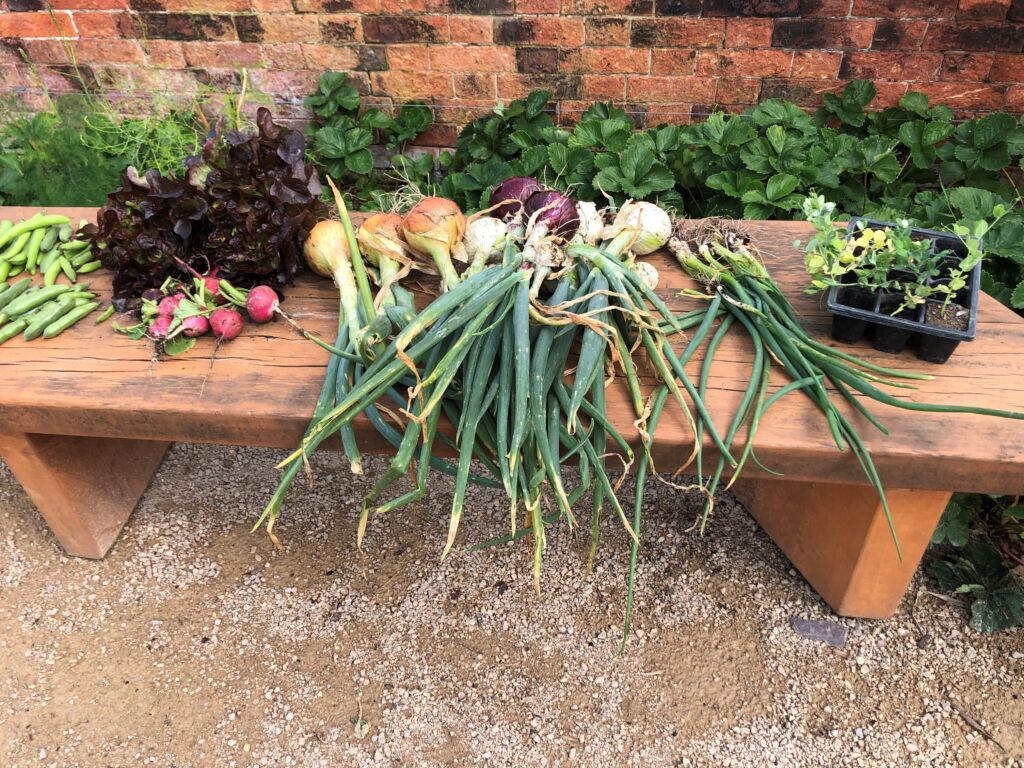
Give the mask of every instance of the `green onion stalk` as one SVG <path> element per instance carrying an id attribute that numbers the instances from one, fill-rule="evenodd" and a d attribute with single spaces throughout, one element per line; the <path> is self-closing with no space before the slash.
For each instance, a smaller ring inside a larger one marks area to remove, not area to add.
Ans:
<path id="1" fill-rule="evenodd" d="M 742 425 L 748 424 L 746 440 L 728 482 L 733 483 L 749 459 L 764 471 L 772 472 L 757 461 L 753 448 L 756 432 L 768 408 L 790 392 L 801 391 L 820 411 L 838 449 L 850 449 L 880 498 L 898 554 L 902 555 L 885 492 L 870 454 L 856 428 L 840 407 L 844 402 L 865 417 L 871 425 L 888 435 L 888 431 L 856 393 L 889 406 L 931 413 L 969 413 L 1024 420 L 1024 414 L 969 406 L 920 403 L 897 398 L 879 387 L 908 388 L 907 380 L 931 379 L 931 376 L 900 371 L 866 361 L 813 339 L 803 327 L 795 311 L 765 267 L 749 237 L 736 228 L 714 220 L 694 227 L 678 220 L 669 248 L 685 271 L 704 286 L 711 297 L 707 311 L 724 312 L 722 321 L 712 334 L 711 324 L 703 325 L 691 342 L 710 336 L 698 383 L 699 395 L 703 397 L 717 347 L 731 328 L 744 330 L 755 346 L 749 385 L 723 436 L 729 449 Z M 707 487 L 708 499 L 701 516 L 702 531 L 712 510 L 713 495 L 725 473 L 726 458 L 720 458 L 707 479 L 698 463 L 699 481 Z M 769 395 L 772 361 L 782 370 L 791 382 Z M 697 427 L 711 429 L 709 419 Z"/>

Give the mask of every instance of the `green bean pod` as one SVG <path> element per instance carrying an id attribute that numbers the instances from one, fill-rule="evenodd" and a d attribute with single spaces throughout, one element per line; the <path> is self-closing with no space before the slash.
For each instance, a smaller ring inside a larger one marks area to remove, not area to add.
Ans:
<path id="1" fill-rule="evenodd" d="M 14 317 L 25 313 L 71 290 L 70 286 L 63 285 L 59 286 L 47 286 L 21 296 L 7 306 L 5 311 L 9 316 Z"/>
<path id="2" fill-rule="evenodd" d="M 75 269 L 93 260 L 93 255 L 90 247 L 77 253 L 72 256 L 68 257 L 71 264 Z"/>
<path id="3" fill-rule="evenodd" d="M 77 278 L 77 274 L 69 259 L 65 256 L 62 256 L 57 260 L 61 270 L 70 281 L 74 282 Z"/>
<path id="4" fill-rule="evenodd" d="M 44 273 L 44 286 L 53 286 L 61 272 L 61 259 L 64 257 L 58 257 L 47 267 Z"/>
<path id="5" fill-rule="evenodd" d="M 8 277 L 13 265 L 3 260 L 0 264 L 0 283 L 5 282 Z M 0 293 L 2 293 L 1 289 Z"/>
<path id="6" fill-rule="evenodd" d="M 2 292 L 0 292 L 0 311 L 9 304 L 26 292 L 31 285 L 31 279 L 25 278 L 15 283 L 10 285 Z"/>
<path id="7" fill-rule="evenodd" d="M 96 319 L 94 324 L 100 324 L 111 318 L 115 311 L 114 305 L 109 305 Z"/>
<path id="8" fill-rule="evenodd" d="M 75 306 L 75 300 L 66 295 L 57 300 L 45 305 L 32 318 L 24 333 L 25 340 L 30 341 L 41 335 L 49 325 L 56 321 Z"/>
<path id="9" fill-rule="evenodd" d="M 52 214 L 47 215 L 43 214 L 38 214 L 31 218 L 21 222 L 7 230 L 4 234 L 0 235 L 0 247 L 2 247 L 16 238 L 18 238 L 25 233 L 29 233 L 38 228 L 70 223 L 68 217 L 62 215 Z"/>
<path id="10" fill-rule="evenodd" d="M 20 333 L 27 325 L 27 320 L 20 319 L 9 323 L 0 328 L 0 344 L 4 343 Z"/>
<path id="11" fill-rule="evenodd" d="M 85 249 L 91 246 L 91 240 L 76 240 L 64 243 L 58 247 L 66 254 L 69 253 L 74 253 Z"/>
<path id="12" fill-rule="evenodd" d="M 40 228 L 33 231 L 27 246 L 25 257 L 26 271 L 31 274 L 35 274 L 42 242 L 49 229 Z"/>
<path id="13" fill-rule="evenodd" d="M 76 307 L 65 315 L 48 326 L 43 333 L 43 337 L 47 339 L 53 338 L 69 328 L 98 308 L 101 305 L 97 302 L 90 302 L 84 305 Z"/>
<path id="14" fill-rule="evenodd" d="M 31 237 L 31 232 L 26 232 L 13 240 L 7 249 L 0 255 L 0 259 L 10 261 L 22 253 Z"/>
<path id="15" fill-rule="evenodd" d="M 58 226 L 58 239 L 62 244 L 70 241 L 73 231 L 69 222 Z"/>
<path id="16" fill-rule="evenodd" d="M 13 227 L 14 223 L 13 221 L 4 219 L 6 220 L 0 220 L 0 235 L 4 234 Z"/>
<path id="17" fill-rule="evenodd" d="M 101 260 L 93 260 L 86 263 L 77 268 L 77 275 L 88 274 L 99 269 L 103 266 Z"/>
<path id="18" fill-rule="evenodd" d="M 52 226 L 44 231 L 44 235 L 41 240 L 40 247 L 40 252 L 46 252 L 54 248 L 57 243 L 58 237 L 58 228 Z"/>
<path id="19" fill-rule="evenodd" d="M 51 248 L 51 249 L 42 254 L 39 261 L 39 270 L 45 275 L 52 265 L 60 256 L 60 251 L 55 248 Z"/>

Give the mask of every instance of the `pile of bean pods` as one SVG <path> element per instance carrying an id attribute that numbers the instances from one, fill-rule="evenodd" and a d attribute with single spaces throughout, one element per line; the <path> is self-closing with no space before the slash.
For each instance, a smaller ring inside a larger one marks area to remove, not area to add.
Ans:
<path id="1" fill-rule="evenodd" d="M 101 304 L 86 285 L 76 285 L 78 277 L 101 268 L 101 262 L 93 258 L 90 241 L 76 239 L 69 219 L 64 215 L 40 213 L 16 223 L 9 220 L 0 221 L 0 345 L 22 333 L 26 340 L 55 337 L 98 309 Z M 43 276 L 42 285 L 35 284 L 31 277 L 24 277 L 8 285 L 5 280 L 22 274 Z M 113 315 L 113 307 L 108 307 L 96 321 L 101 322 Z M 62 276 L 68 281 L 57 284 Z"/>

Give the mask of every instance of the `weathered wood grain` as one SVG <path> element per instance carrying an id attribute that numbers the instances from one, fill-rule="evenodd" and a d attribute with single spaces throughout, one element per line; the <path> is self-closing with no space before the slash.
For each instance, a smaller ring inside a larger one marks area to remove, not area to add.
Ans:
<path id="1" fill-rule="evenodd" d="M 214 342 L 204 338 L 188 355 L 151 364 L 149 346 L 87 321 L 53 340 L 26 343 L 18 339 L 0 347 L 0 431 L 218 443 L 292 448 L 306 426 L 321 384 L 328 353 L 299 337 L 284 323 L 248 327 L 240 338 L 221 347 L 204 388 Z M 893 433 L 888 438 L 852 413 L 888 487 L 1024 493 L 1024 423 L 976 416 L 919 414 L 879 405 L 873 409 Z M 935 374 L 937 378 L 899 396 L 921 401 L 965 403 L 1024 411 L 1024 320 L 984 295 L 980 303 L 977 341 L 962 344 L 947 364 L 934 367 L 909 355 L 890 356 L 860 344 L 851 350 L 881 364 Z M 790 479 L 863 485 L 861 470 L 853 456 L 837 451 L 821 416 L 798 392 L 782 399 L 764 419 L 756 440 L 759 459 Z M 818 298 L 801 294 L 807 278 L 793 241 L 810 236 L 808 224 L 793 222 L 750 222 L 747 226 L 764 253 L 767 266 L 786 291 L 807 327 L 823 340 L 828 336 L 829 318 Z M 715 421 L 724 424 L 733 412 L 749 376 L 750 349 L 742 333 L 732 333 L 719 350 L 712 372 L 708 402 Z M 284 307 L 309 329 L 329 337 L 336 322 L 336 295 L 331 284 L 304 275 L 289 292 Z M 680 412 L 670 402 L 657 433 L 655 458 L 660 470 L 671 470 L 688 454 L 694 440 Z M 662 274 L 659 295 L 680 311 L 696 307 L 696 300 L 678 296 L 680 289 L 694 287 L 675 264 L 658 255 L 650 259 Z M 608 395 L 609 409 L 623 433 L 635 435 L 623 389 L 614 384 Z M 106 296 L 108 281 L 98 273 L 93 285 Z M 0 208 L 2 218 L 29 212 Z M 700 363 L 699 353 L 688 368 L 695 373 Z"/>

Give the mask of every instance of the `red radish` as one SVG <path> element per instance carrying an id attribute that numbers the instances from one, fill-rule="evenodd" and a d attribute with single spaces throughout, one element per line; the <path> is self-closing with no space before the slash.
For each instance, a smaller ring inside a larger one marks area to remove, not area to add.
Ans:
<path id="1" fill-rule="evenodd" d="M 183 319 L 182 324 L 183 334 L 188 337 L 198 337 L 204 335 L 210 331 L 210 323 L 204 315 L 195 315 Z"/>
<path id="2" fill-rule="evenodd" d="M 244 321 L 241 314 L 236 310 L 228 308 L 222 308 L 214 311 L 210 317 L 210 322 L 214 334 L 219 340 L 226 341 L 236 338 L 241 332 L 243 327 Z"/>
<path id="3" fill-rule="evenodd" d="M 205 285 L 206 293 L 213 298 L 215 303 L 223 303 L 223 298 L 220 294 L 219 278 L 213 275 L 209 275 L 202 278 Z"/>
<path id="4" fill-rule="evenodd" d="M 185 297 L 184 293 L 179 292 L 175 294 L 167 296 L 160 300 L 158 307 L 158 314 L 162 317 L 166 316 L 168 317 L 172 316 L 180 303 Z"/>
<path id="5" fill-rule="evenodd" d="M 252 321 L 259 324 L 270 322 L 278 310 L 279 299 L 273 289 L 265 285 L 259 285 L 250 290 L 246 303 L 246 309 Z"/>
<path id="6" fill-rule="evenodd" d="M 172 315 L 160 315 L 148 326 L 148 333 L 151 337 L 158 338 L 162 338 L 166 337 L 169 331 L 172 320 Z"/>

